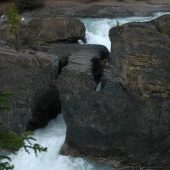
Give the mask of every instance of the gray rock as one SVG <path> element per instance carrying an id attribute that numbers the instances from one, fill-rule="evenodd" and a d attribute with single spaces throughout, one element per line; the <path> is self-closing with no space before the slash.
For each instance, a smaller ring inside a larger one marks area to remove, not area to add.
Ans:
<path id="1" fill-rule="evenodd" d="M 133 1 L 133 2 L 129 0 L 124 1 L 124 0 L 119 1 L 117 0 L 112 0 L 90 1 L 86 2 L 72 0 L 67 2 L 65 1 L 58 1 L 50 3 L 42 8 L 39 9 L 35 11 L 29 12 L 24 13 L 24 16 L 27 17 L 44 18 L 58 16 L 62 16 L 88 18 L 110 18 L 119 17 L 140 16 L 150 16 L 154 13 L 159 12 L 168 12 L 170 9 L 170 3 L 166 0 L 167 2 L 160 1 L 162 2 L 154 1 Z"/>
<path id="2" fill-rule="evenodd" d="M 110 34 L 110 38 L 112 42 L 112 57 L 114 61 L 114 73 L 117 81 L 121 82 L 123 86 L 136 95 L 149 96 L 156 96 L 165 98 L 169 98 L 170 91 L 169 87 L 170 81 L 169 69 L 170 63 L 170 45 L 169 47 L 170 39 L 170 35 L 168 32 L 170 27 L 169 23 L 170 19 L 170 15 L 166 15 L 154 21 L 147 23 L 138 23 L 126 24 L 126 25 L 111 29 Z"/>
<path id="3" fill-rule="evenodd" d="M 33 19 L 31 20 L 27 23 L 22 24 L 20 28 L 19 36 L 18 36 L 20 44 L 24 46 L 24 45 L 41 44 L 56 42 L 63 42 L 61 41 L 68 42 L 77 42 L 79 38 L 80 39 L 83 39 L 85 35 L 85 28 L 83 24 L 77 19 L 75 19 L 67 17 L 51 17 L 53 18 Z M 0 26 L 1 36 L 0 34 L 0 39 L 5 40 L 9 43 L 15 43 L 15 39 L 13 35 L 10 33 L 8 25 L 4 23 Z"/>
<path id="4" fill-rule="evenodd" d="M 38 53 L 31 51 L 20 52 L 18 53 L 13 50 L 4 48 L 0 48 L 0 85 L 0 91 L 9 92 L 13 95 L 9 97 L 10 101 L 10 111 L 4 111 L 0 110 L 0 124 L 2 129 L 12 130 L 18 133 L 22 133 L 26 130 L 33 130 L 37 128 L 45 126 L 49 120 L 57 116 L 57 114 L 61 112 L 59 95 L 58 90 L 55 84 L 55 80 L 58 74 L 58 68 L 60 67 L 53 62 L 54 58 L 51 56 L 44 53 Z"/>
<path id="5" fill-rule="evenodd" d="M 26 35 L 26 39 L 29 39 L 30 37 L 31 41 L 49 42 L 66 41 L 76 41 L 79 39 L 84 37 L 85 35 L 85 28 L 83 24 L 79 20 L 71 18 L 65 17 L 57 17 L 55 18 L 46 18 L 41 20 L 35 19 L 32 20 L 26 25 L 26 29 L 24 34 L 27 33 Z"/>
<path id="6" fill-rule="evenodd" d="M 92 155 L 98 157 L 112 157 L 117 156 L 124 159 L 127 163 L 138 162 L 139 166 L 160 166 L 166 169 L 169 167 L 170 135 L 170 115 L 169 84 L 170 78 L 168 73 L 170 64 L 169 59 L 170 50 L 169 41 L 170 39 L 169 34 L 160 32 L 156 25 L 158 20 L 162 30 L 164 30 L 163 22 L 167 28 L 169 22 L 165 22 L 168 15 L 155 21 L 144 23 L 134 23 L 115 28 L 110 31 L 110 38 L 112 42 L 111 63 L 98 74 L 100 78 L 95 81 L 96 70 L 100 70 L 106 64 L 108 57 L 106 52 L 103 58 L 103 53 L 97 53 L 97 61 L 95 52 L 89 54 L 79 51 L 69 57 L 68 66 L 64 67 L 62 72 L 57 81 L 64 110 L 64 116 L 67 126 L 67 132 L 65 144 L 62 152 L 65 154 L 77 155 L 75 154 Z M 99 92 L 95 91 L 96 86 L 101 80 L 104 88 Z"/>

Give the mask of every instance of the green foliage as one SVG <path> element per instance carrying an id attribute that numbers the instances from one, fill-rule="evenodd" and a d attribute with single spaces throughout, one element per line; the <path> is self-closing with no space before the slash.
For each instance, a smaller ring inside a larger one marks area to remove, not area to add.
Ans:
<path id="1" fill-rule="evenodd" d="M 22 135 L 21 136 L 21 137 L 24 142 L 23 147 L 27 153 L 31 153 L 29 151 L 29 149 L 33 149 L 37 157 L 39 151 L 40 154 L 42 152 L 46 152 L 47 150 L 47 148 L 45 147 L 43 147 L 37 143 L 33 144 L 31 143 L 34 141 L 36 141 L 36 139 L 31 136 L 32 134 L 33 133 L 29 131 L 27 132 Z"/>
<path id="2" fill-rule="evenodd" d="M 7 16 L 9 28 L 9 31 L 14 37 L 15 42 L 14 40 L 14 46 L 16 50 L 19 50 L 19 38 L 18 40 L 19 33 L 21 26 L 21 18 L 18 14 L 18 12 L 16 8 L 17 7 L 13 5 L 13 6 L 10 7 L 6 14 Z"/>
<path id="3" fill-rule="evenodd" d="M 9 92 L 0 92 L 0 110 L 9 110 L 9 102 L 8 98 L 13 94 Z"/>
<path id="4" fill-rule="evenodd" d="M 40 6 L 42 5 L 42 0 L 15 0 L 15 3 L 18 10 L 22 12 L 22 11 L 26 10 L 30 10 Z"/>
<path id="5" fill-rule="evenodd" d="M 47 147 L 43 147 L 37 143 L 32 143 L 36 141 L 36 139 L 32 137 L 32 132 L 27 132 L 21 135 L 16 134 L 16 133 L 9 131 L 2 131 L 0 128 L 0 149 L 3 149 L 11 151 L 14 153 L 20 149 L 22 146 L 26 152 L 29 153 L 30 153 L 29 149 L 30 149 L 34 150 L 36 157 L 38 153 L 47 151 Z M 11 170 L 15 167 L 14 166 L 10 164 L 11 159 L 9 157 L 0 155 L 0 170 Z M 9 109 L 9 106 L 8 97 L 12 95 L 11 93 L 4 93 L 0 92 L 0 109 L 2 110 Z"/>
<path id="6" fill-rule="evenodd" d="M 6 131 L 4 132 L 0 132 L 0 148 L 1 148 L 14 152 L 14 153 L 22 147 L 24 148 L 24 150 L 28 153 L 30 153 L 29 149 L 30 149 L 34 150 L 36 157 L 38 154 L 39 153 L 48 151 L 46 147 L 43 147 L 37 143 L 32 144 L 37 140 L 31 136 L 32 134 L 32 132 L 27 132 L 22 135 L 17 135 L 17 134 L 13 132 Z M 9 170 L 14 168 L 14 166 L 10 164 L 10 159 L 9 157 L 1 156 L 0 159 L 0 170 Z M 6 161 L 3 160 L 5 159 Z"/>
<path id="7" fill-rule="evenodd" d="M 16 149 L 17 145 L 15 142 L 16 141 L 18 141 L 17 136 L 11 133 L 11 134 L 4 132 L 0 131 L 0 148 L 3 149 L 1 148 L 6 149 Z M 11 170 L 15 167 L 14 166 L 10 164 L 11 160 L 11 158 L 7 156 L 0 155 L 0 170 Z M 14 142 L 10 140 L 14 139 Z M 14 146 L 11 145 L 14 144 Z"/>
<path id="8" fill-rule="evenodd" d="M 12 165 L 10 165 L 11 158 L 6 156 L 0 156 L 0 170 L 11 170 L 15 167 Z"/>
<path id="9" fill-rule="evenodd" d="M 24 144 L 22 137 L 19 136 L 13 132 L 5 131 L 2 132 L 1 130 L 0 135 L 0 148 L 1 148 L 12 151 L 13 152 L 14 152 L 20 149 Z"/>

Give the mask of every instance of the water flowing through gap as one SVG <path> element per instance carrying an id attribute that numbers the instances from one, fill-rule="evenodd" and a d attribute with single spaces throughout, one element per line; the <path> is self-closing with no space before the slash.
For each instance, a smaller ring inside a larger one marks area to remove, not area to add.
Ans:
<path id="1" fill-rule="evenodd" d="M 66 130 L 66 126 L 62 115 L 59 115 L 57 118 L 49 122 L 48 126 L 45 128 L 36 130 L 34 133 L 33 137 L 37 139 L 36 143 L 38 143 L 42 145 L 43 146 L 48 147 L 48 152 L 38 154 L 36 157 L 34 151 L 30 150 L 30 154 L 26 153 L 22 148 L 17 154 L 18 155 L 12 155 L 12 163 L 15 167 L 14 170 L 110 170 L 110 168 L 103 165 L 98 165 L 92 162 L 89 162 L 81 158 L 73 158 L 66 156 L 60 155 L 60 150 L 65 139 Z"/>
<path id="2" fill-rule="evenodd" d="M 60 150 L 64 142 L 65 138 L 66 130 L 66 126 L 64 121 L 62 115 L 60 115 L 54 120 L 50 121 L 46 128 L 40 129 L 35 131 L 33 137 L 37 139 L 37 143 L 38 143 L 45 147 L 48 147 L 48 152 L 44 153 L 40 153 L 37 158 L 32 150 L 30 154 L 28 154 L 22 149 L 15 155 L 11 155 L 12 159 L 12 164 L 14 164 L 15 168 L 14 170 L 111 170 L 111 168 L 103 165 L 95 164 L 94 162 L 90 162 L 81 158 L 74 158 L 60 155 Z M 86 34 L 87 44 L 99 44 L 104 45 L 110 50 L 111 46 L 108 34 L 110 29 L 118 24 L 120 25 L 131 22 L 142 22 L 149 21 L 167 13 L 157 13 L 150 17 L 130 17 L 126 18 L 108 19 L 80 19 L 85 24 L 86 28 Z"/>
<path id="3" fill-rule="evenodd" d="M 98 44 L 103 45 L 107 47 L 110 52 L 111 50 L 111 43 L 109 37 L 109 30 L 113 27 L 117 26 L 117 24 L 122 25 L 127 23 L 136 22 L 145 22 L 150 21 L 166 14 L 170 14 L 170 12 L 160 12 L 158 13 L 154 13 L 153 16 L 145 17 L 135 17 L 119 18 L 109 19 L 107 18 L 103 19 L 99 18 L 95 19 L 96 18 L 90 18 L 80 19 L 84 24 L 86 28 L 86 38 L 87 44 Z M 82 43 L 81 41 L 80 43 Z"/>

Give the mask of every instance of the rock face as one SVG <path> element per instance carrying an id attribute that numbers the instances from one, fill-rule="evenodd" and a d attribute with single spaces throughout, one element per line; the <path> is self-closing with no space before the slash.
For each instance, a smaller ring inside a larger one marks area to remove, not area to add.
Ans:
<path id="1" fill-rule="evenodd" d="M 124 88 L 134 95 L 136 99 L 144 99 L 145 103 L 143 109 L 145 113 L 144 117 L 139 119 L 137 123 L 142 123 L 140 127 L 144 133 L 139 134 L 144 137 L 147 135 L 150 136 L 150 142 L 152 146 L 148 149 L 153 152 L 160 149 L 162 151 L 169 150 L 170 128 L 169 124 L 170 118 L 169 114 L 170 112 L 170 74 L 169 76 L 170 68 L 170 36 L 169 32 L 170 28 L 169 21 L 170 23 L 170 15 L 166 15 L 154 21 L 147 23 L 140 23 L 128 24 L 122 27 L 114 28 L 110 31 L 110 38 L 112 42 L 112 57 L 114 61 L 114 75 L 115 81 L 120 82 Z M 148 105 L 148 109 L 144 108 Z"/>
<path id="2" fill-rule="evenodd" d="M 136 126 L 130 131 L 128 131 L 127 139 L 130 145 L 137 146 L 141 146 L 135 152 L 141 154 L 140 148 L 143 148 L 142 151 L 146 150 L 145 157 L 150 156 L 153 162 L 156 161 L 166 164 L 165 162 L 170 159 L 169 151 L 170 149 L 170 74 L 169 76 L 170 68 L 170 36 L 169 32 L 170 28 L 170 15 L 166 15 L 157 19 L 157 20 L 147 23 L 138 23 L 128 24 L 116 28 L 112 28 L 110 32 L 110 37 L 112 44 L 112 51 L 111 56 L 113 60 L 113 65 L 114 81 L 118 82 L 131 94 L 135 97 L 135 101 L 139 104 L 137 116 L 135 120 Z M 130 118 L 133 114 L 133 110 L 129 112 Z M 131 149 L 127 149 L 129 153 L 133 153 Z M 135 124 L 130 122 L 129 126 Z M 141 136 L 143 140 L 138 140 Z M 169 163 L 165 169 L 168 169 Z M 168 159 L 164 157 L 165 154 L 168 158 Z M 140 105 L 139 102 L 143 101 Z M 140 128 L 136 131 L 137 127 Z"/>
<path id="3" fill-rule="evenodd" d="M 26 24 L 21 26 L 20 34 L 19 38 L 23 45 L 30 45 L 34 43 L 35 44 L 40 44 L 56 42 L 62 41 L 69 42 L 75 42 L 79 40 L 77 39 L 83 39 L 85 35 L 85 28 L 83 24 L 79 20 L 71 18 L 65 17 L 51 17 L 53 18 L 35 19 L 34 19 L 30 21 Z M 1 25 L 0 28 L 1 33 L 0 38 L 4 40 L 6 40 L 10 42 L 13 42 L 14 37 L 10 34 L 8 27 L 8 25 Z"/>
<path id="4" fill-rule="evenodd" d="M 88 54 L 81 51 L 70 56 L 68 64 L 63 70 L 57 81 L 65 114 L 64 115 L 67 126 L 67 132 L 65 144 L 63 148 L 63 153 L 68 154 L 75 154 L 75 153 L 100 156 L 113 156 L 115 155 L 128 157 L 131 160 L 139 162 L 144 165 L 149 166 L 158 164 L 168 170 L 169 165 L 170 137 L 170 98 L 169 89 L 170 79 L 169 75 L 170 57 L 170 40 L 169 29 L 170 16 L 167 15 L 149 23 L 134 23 L 111 29 L 110 34 L 110 38 L 112 42 L 111 63 L 99 74 L 103 76 L 98 79 L 97 86 L 101 85 L 103 89 L 99 92 L 95 91 L 96 87 L 96 81 L 94 81 L 95 70 L 100 70 L 99 68 L 103 66 L 108 58 L 107 52 L 93 53 Z"/>
<path id="5" fill-rule="evenodd" d="M 84 1 L 86 0 L 81 1 L 75 0 L 66 0 L 68 1 L 62 0 L 64 1 L 58 0 L 49 0 L 51 1 L 46 1 L 44 7 L 39 9 L 35 11 L 25 13 L 24 15 L 26 16 L 39 17 L 43 18 L 57 16 L 79 17 L 90 18 L 111 18 L 118 17 L 139 16 L 151 16 L 153 13 L 158 12 L 166 12 L 170 10 L 170 4 L 169 0 L 152 1 L 138 0 L 133 0 L 135 1 L 129 0 L 96 0 L 92 1 L 90 0 Z"/>
<path id="6" fill-rule="evenodd" d="M 170 51 L 170 35 L 169 31 L 170 25 L 169 23 L 170 19 L 170 15 L 168 15 L 160 18 L 147 24 L 145 23 L 140 23 L 128 24 L 122 27 L 114 28 L 110 31 L 110 35 L 112 43 L 112 55 L 114 62 L 114 70 L 115 76 L 123 85 L 125 87 L 130 91 L 135 94 L 146 96 L 154 96 L 166 98 L 169 98 L 170 90 L 170 79 L 169 75 L 170 57 L 169 53 Z"/>
<path id="7" fill-rule="evenodd" d="M 0 124 L 2 129 L 7 129 L 12 130 L 18 133 L 21 133 L 26 130 L 33 130 L 37 128 L 45 126 L 49 120 L 57 116 L 57 114 L 61 112 L 60 102 L 58 90 L 55 84 L 55 80 L 58 73 L 58 65 L 56 61 L 58 57 L 54 57 L 43 53 L 37 53 L 30 51 L 23 52 L 17 53 L 12 50 L 4 48 L 0 48 L 0 91 L 9 92 L 13 94 L 10 98 L 10 111 L 0 111 Z"/>
<path id="8" fill-rule="evenodd" d="M 10 111 L 0 111 L 0 128 L 5 129 L 9 129 L 14 131 L 18 133 L 22 133 L 26 130 L 33 130 L 42 127 L 46 125 L 50 119 L 55 118 L 57 114 L 61 112 L 61 105 L 58 88 L 57 87 L 56 80 L 62 71 L 62 68 L 67 65 L 69 61 L 68 58 L 74 58 L 75 54 L 81 61 L 81 56 L 85 55 L 90 58 L 102 56 L 106 56 L 104 54 L 109 52 L 103 47 L 95 45 L 86 45 L 62 43 L 63 44 L 49 44 L 44 46 L 40 45 L 34 46 L 35 51 L 29 50 L 22 52 L 17 53 L 16 51 L 9 49 L 1 47 L 0 50 L 0 91 L 8 91 L 13 94 L 10 98 Z M 95 77 L 96 83 L 100 78 L 103 67 L 103 62 L 102 67 L 95 71 Z M 81 62 L 75 58 L 75 62 Z M 96 85 L 94 80 L 94 89 Z M 90 65 L 88 69 L 91 69 Z M 82 58 L 83 62 L 85 60 Z M 90 59 L 88 62 L 90 63 Z"/>
<path id="9" fill-rule="evenodd" d="M 0 128 L 12 130 L 18 133 L 21 133 L 26 130 L 33 130 L 45 126 L 49 120 L 56 117 L 61 111 L 61 106 L 58 89 L 57 89 L 55 81 L 62 69 L 62 67 L 66 65 L 68 61 L 67 56 L 69 51 L 70 55 L 77 47 L 73 47 L 78 45 L 76 43 L 70 46 L 68 43 L 58 46 L 53 42 L 69 42 L 76 41 L 80 38 L 83 38 L 85 34 L 85 27 L 79 20 L 63 17 L 55 18 L 35 19 L 30 21 L 21 27 L 19 38 L 19 46 L 22 41 L 22 51 L 24 47 L 28 48 L 32 47 L 35 51 L 28 50 L 27 51 L 18 53 L 7 48 L 0 48 L 0 91 L 9 91 L 15 94 L 10 97 L 10 111 L 0 111 Z M 0 42 L 1 46 L 14 45 L 14 37 L 9 33 L 8 25 L 4 23 L 0 23 Z M 68 51 L 64 51 L 67 47 Z M 59 53 L 59 57 L 55 55 Z M 39 51 L 44 51 L 44 53 Z"/>
<path id="10" fill-rule="evenodd" d="M 78 20 L 71 18 L 62 17 L 58 17 L 56 18 L 46 18 L 41 20 L 35 19 L 30 21 L 26 27 L 26 30 L 27 34 L 26 38 L 30 39 L 28 38 L 30 37 L 32 41 L 48 42 L 67 41 L 76 41 L 79 39 L 84 37 L 85 35 L 85 28 L 83 24 Z"/>

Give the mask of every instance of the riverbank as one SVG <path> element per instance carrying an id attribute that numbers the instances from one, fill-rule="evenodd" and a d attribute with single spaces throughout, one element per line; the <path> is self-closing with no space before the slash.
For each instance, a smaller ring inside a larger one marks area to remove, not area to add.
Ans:
<path id="1" fill-rule="evenodd" d="M 41 18 L 41 17 L 62 16 L 70 16 L 74 17 L 91 18 L 108 18 L 119 17 L 138 16 L 149 16 L 156 12 L 165 12 L 170 11 L 170 1 L 168 0 L 160 0 L 159 2 L 155 0 L 145 0 L 141 1 L 129 0 L 116 1 L 106 0 L 85 0 L 81 1 L 75 0 L 45 0 L 44 2 L 44 6 L 31 12 L 26 12 L 25 15 L 28 16 L 33 17 L 37 17 Z M 10 1 L 6 1 L 8 2 L 0 3 L 0 11 L 2 11 L 6 9 L 12 2 Z"/>
<path id="2" fill-rule="evenodd" d="M 150 16 L 152 13 L 157 12 L 165 12 L 170 11 L 170 1 L 166 0 L 157 1 L 151 0 L 153 1 L 140 1 L 128 0 L 120 1 L 102 0 L 94 1 L 84 0 L 80 2 L 81 1 L 75 0 L 71 1 L 67 0 L 63 1 L 59 0 L 55 1 L 56 0 L 51 0 L 49 1 L 45 1 L 45 5 L 43 8 L 38 10 L 35 15 L 33 13 L 33 16 L 47 17 L 48 16 L 70 16 L 74 17 L 93 18 L 109 18 L 118 17 L 139 16 Z"/>

